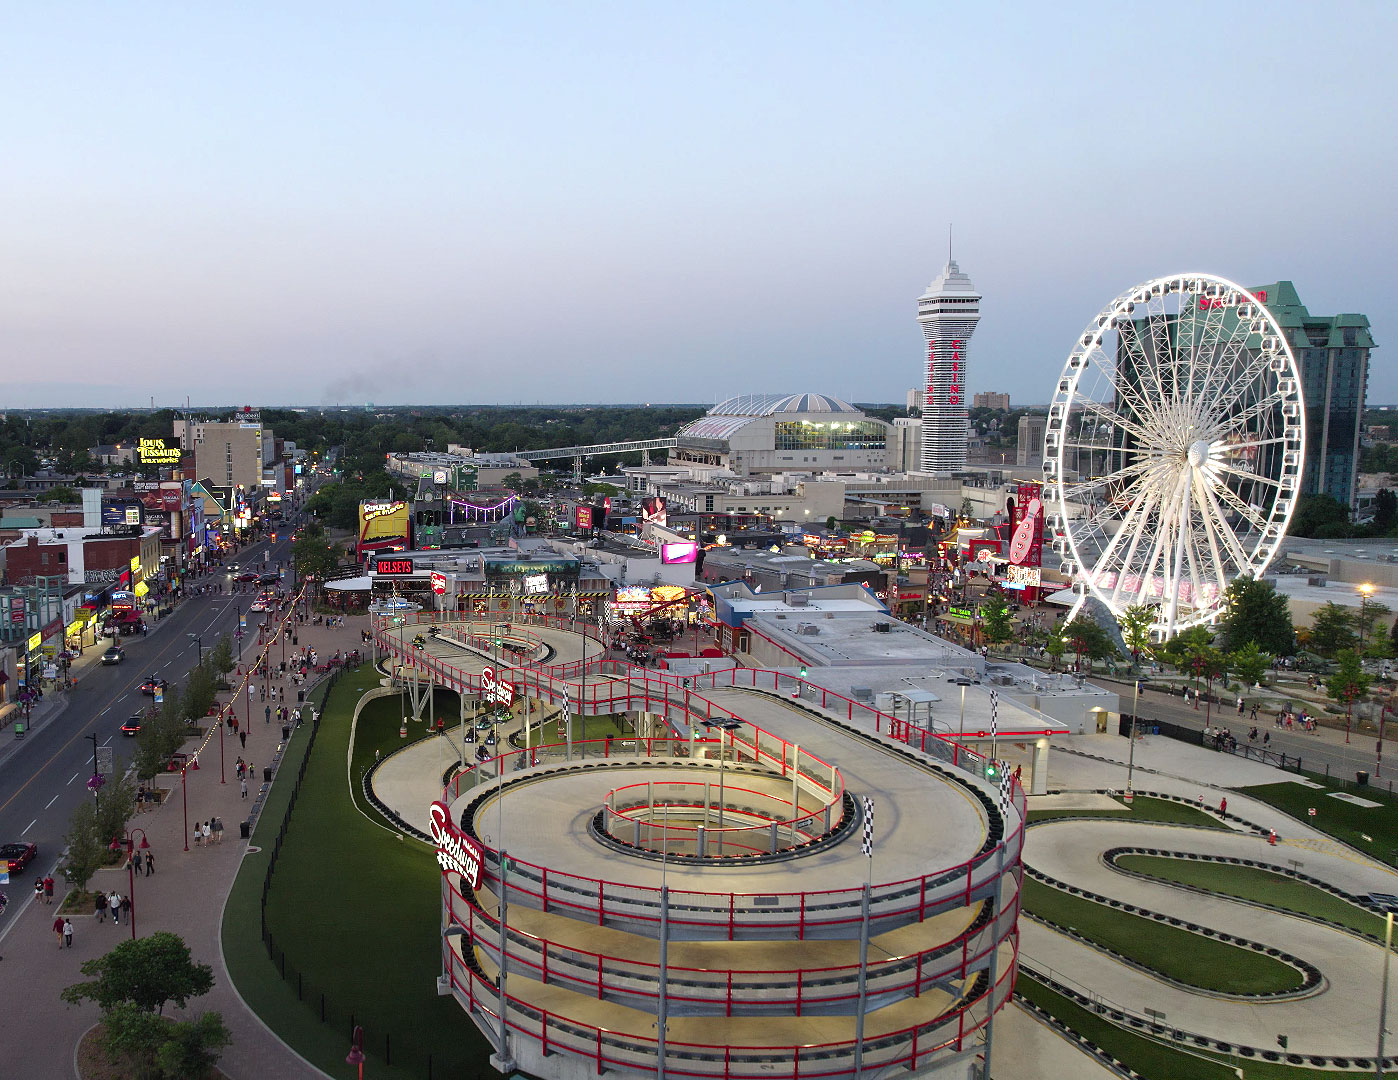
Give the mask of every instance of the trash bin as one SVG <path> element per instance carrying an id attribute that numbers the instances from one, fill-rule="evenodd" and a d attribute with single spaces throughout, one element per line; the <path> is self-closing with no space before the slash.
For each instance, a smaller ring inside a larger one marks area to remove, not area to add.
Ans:
<path id="1" fill-rule="evenodd" d="M 246 820 L 240 821 L 240 836 L 242 839 L 246 839 L 250 838 L 250 821 Z"/>
<path id="2" fill-rule="evenodd" d="M 263 781 L 269 783 L 273 780 L 273 771 L 271 767 L 263 766 Z"/>
<path id="3" fill-rule="evenodd" d="M 1363 769 L 1356 772 L 1356 783 L 1360 786 L 1367 786 L 1369 779 L 1369 773 Z"/>
<path id="4" fill-rule="evenodd" d="M 298 704 L 304 703 L 305 699 L 305 690 L 298 690 Z"/>
<path id="5" fill-rule="evenodd" d="M 292 733 L 292 729 L 291 725 L 283 725 L 281 729 L 282 735 L 282 740 L 286 741 L 290 739 Z"/>

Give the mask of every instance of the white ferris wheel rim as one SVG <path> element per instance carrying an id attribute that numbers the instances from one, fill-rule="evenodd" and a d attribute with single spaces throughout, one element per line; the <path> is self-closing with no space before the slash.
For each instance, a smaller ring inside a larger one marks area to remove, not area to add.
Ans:
<path id="1" fill-rule="evenodd" d="M 1217 618 L 1228 582 L 1241 575 L 1259 576 L 1275 557 L 1295 507 L 1303 461 L 1305 417 L 1299 370 L 1282 329 L 1260 298 L 1235 282 L 1207 273 L 1179 273 L 1151 279 L 1123 292 L 1089 323 L 1067 358 L 1048 416 L 1044 461 L 1046 496 L 1057 526 L 1054 543 L 1083 587 L 1119 618 L 1133 603 L 1151 603 L 1157 612 L 1152 629 L 1161 637 Z M 1088 542 L 1090 521 L 1074 513 L 1076 500 L 1084 497 L 1095 508 L 1097 495 L 1115 491 L 1108 510 L 1125 507 L 1115 533 L 1091 540 L 1101 546 L 1093 558 Z M 1102 340 L 1113 333 L 1131 338 L 1127 358 L 1146 386 L 1121 378 L 1115 357 L 1106 357 Z M 1130 458 L 1130 463 L 1103 475 L 1068 483 L 1067 476 L 1079 473 L 1084 453 L 1088 462 Z M 1111 389 L 1116 401 L 1107 404 L 1081 393 L 1082 380 L 1091 372 L 1098 383 L 1087 390 Z M 1172 296 L 1187 298 L 1188 321 L 1164 309 Z M 1084 442 L 1071 427 L 1075 418 L 1092 433 Z M 1269 462 L 1269 470 L 1243 468 L 1247 458 Z M 1181 340 L 1169 341 L 1172 319 Z M 1230 516 L 1246 526 L 1241 536 Z"/>

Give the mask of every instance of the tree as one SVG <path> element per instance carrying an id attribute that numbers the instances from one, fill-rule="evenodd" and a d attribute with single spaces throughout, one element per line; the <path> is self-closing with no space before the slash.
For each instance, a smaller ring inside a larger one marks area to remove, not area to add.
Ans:
<path id="1" fill-rule="evenodd" d="M 826 527 L 829 532 L 837 532 L 839 527 L 839 519 L 834 515 L 830 515 L 826 521 Z"/>
<path id="2" fill-rule="evenodd" d="M 1210 645 L 1212 641 L 1212 634 L 1206 626 L 1195 626 L 1179 632 L 1167 641 L 1159 650 L 1160 657 L 1177 670 L 1182 672 L 1191 670 L 1191 663 L 1194 653 L 1199 649 Z"/>
<path id="3" fill-rule="evenodd" d="M 1330 602 L 1317 609 L 1312 618 L 1309 639 L 1310 649 L 1323 656 L 1333 657 L 1345 650 L 1353 649 L 1359 640 L 1349 608 Z"/>
<path id="4" fill-rule="evenodd" d="M 1294 655 L 1296 644 L 1288 598 L 1276 590 L 1272 583 L 1245 576 L 1235 580 L 1227 589 L 1224 614 L 1219 623 L 1221 647 L 1233 653 L 1249 642 L 1255 643 L 1262 651 L 1277 655 Z"/>
<path id="5" fill-rule="evenodd" d="M 1015 631 L 1013 620 L 1003 596 L 996 593 L 992 593 L 986 597 L 981 606 L 981 628 L 984 639 L 993 644 L 999 644 L 1009 641 L 1014 637 Z"/>
<path id="6" fill-rule="evenodd" d="M 1240 648 L 1227 654 L 1227 668 L 1244 686 L 1259 685 L 1275 658 L 1261 650 L 1255 642 L 1250 641 Z"/>
<path id="7" fill-rule="evenodd" d="M 1368 655 L 1368 647 L 1376 641 L 1382 642 L 1385 635 L 1378 631 L 1378 624 L 1387 622 L 1385 616 L 1391 615 L 1392 611 L 1387 605 L 1362 596 L 1359 608 L 1354 611 L 1351 617 L 1351 624 L 1358 636 L 1358 640 L 1363 649 L 1364 655 Z"/>
<path id="8" fill-rule="evenodd" d="M 220 675 L 224 675 L 233 670 L 236 665 L 233 655 L 232 640 L 225 634 L 219 639 L 210 655 L 209 662 L 214 670 Z"/>
<path id="9" fill-rule="evenodd" d="M 1326 679 L 1326 694 L 1333 700 L 1346 706 L 1346 742 L 1349 741 L 1353 702 L 1366 694 L 1373 679 L 1363 671 L 1360 657 L 1351 649 L 1345 649 L 1340 651 L 1337 657 L 1337 671 Z"/>
<path id="10" fill-rule="evenodd" d="M 1107 658 L 1117 653 L 1117 647 L 1108 634 L 1096 621 L 1079 615 L 1066 626 L 1064 636 L 1071 644 L 1080 660 L 1085 657 L 1089 662 Z"/>
<path id="11" fill-rule="evenodd" d="M 56 486 L 35 496 L 36 502 L 45 503 L 71 504 L 79 502 L 81 497 L 76 489 L 68 486 Z"/>
<path id="12" fill-rule="evenodd" d="M 1337 538 L 1349 535 L 1351 529 L 1348 509 L 1332 496 L 1319 494 L 1300 495 L 1288 531 L 1293 535 L 1326 538 Z"/>
<path id="13" fill-rule="evenodd" d="M 216 678 L 207 660 L 190 672 L 181 701 L 181 709 L 183 716 L 196 723 L 209 714 L 209 710 L 216 700 Z"/>
<path id="14" fill-rule="evenodd" d="M 1211 707 L 1212 703 L 1211 688 L 1212 681 L 1224 675 L 1227 669 L 1224 652 L 1211 644 L 1191 646 L 1189 658 L 1189 668 L 1194 673 L 1196 692 L 1201 677 L 1205 682 L 1205 698 L 1209 705 L 1205 715 L 1211 715 Z M 1198 704 L 1196 695 L 1195 707 L 1197 710 Z"/>
<path id="15" fill-rule="evenodd" d="M 338 557 L 323 528 L 318 524 L 313 523 L 305 528 L 300 536 L 292 543 L 292 557 L 297 574 L 304 577 L 308 575 L 323 581 L 338 565 Z"/>
<path id="16" fill-rule="evenodd" d="M 1375 493 L 1374 506 L 1375 511 L 1373 523 L 1376 530 L 1381 533 L 1388 533 L 1398 521 L 1398 495 L 1388 488 L 1381 488 Z"/>
<path id="17" fill-rule="evenodd" d="M 220 1051 L 232 1043 L 232 1036 L 218 1012 L 205 1012 L 194 1020 L 173 1024 L 167 1039 L 157 1052 L 156 1059 L 164 1080 L 179 1080 L 179 1078 L 207 1076 L 219 1059 Z"/>
<path id="18" fill-rule="evenodd" d="M 80 970 L 94 981 L 71 984 L 61 992 L 62 999 L 72 1005 L 92 999 L 104 1012 L 129 1003 L 144 1012 L 161 1013 L 168 1002 L 184 1009 L 190 998 L 208 993 L 213 984 L 212 967 L 193 962 L 188 945 L 177 935 L 166 931 L 157 931 L 149 936 L 123 941 L 106 955 L 82 963 Z"/>
<path id="19" fill-rule="evenodd" d="M 108 863 L 110 837 L 104 838 L 100 835 L 95 805 L 90 801 L 83 800 L 71 815 L 68 832 L 64 836 L 66 854 L 61 870 L 80 890 L 84 890 L 93 875 Z"/>
<path id="20" fill-rule="evenodd" d="M 1153 606 L 1146 604 L 1137 604 L 1127 608 L 1118 621 L 1124 642 L 1131 651 L 1134 659 L 1139 662 L 1141 654 L 1150 652 L 1150 630 L 1155 618 L 1156 610 Z"/>
<path id="21" fill-rule="evenodd" d="M 1052 670 L 1056 671 L 1058 666 L 1066 652 L 1068 647 L 1059 628 L 1055 628 L 1049 632 L 1044 645 L 1044 651 L 1051 658 Z"/>

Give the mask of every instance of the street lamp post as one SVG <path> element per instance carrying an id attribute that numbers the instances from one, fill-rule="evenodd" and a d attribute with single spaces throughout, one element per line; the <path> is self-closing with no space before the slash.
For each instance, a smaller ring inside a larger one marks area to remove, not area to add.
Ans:
<path id="1" fill-rule="evenodd" d="M 1384 897 L 1385 917 L 1385 936 L 1380 995 L 1375 1075 L 1381 1080 L 1384 1074 L 1385 1036 L 1389 973 L 1389 960 L 1392 947 L 1392 943 L 1395 907 L 1391 897 Z M 1379 899 L 1375 895 L 1371 893 L 1371 899 Z"/>
<path id="2" fill-rule="evenodd" d="M 202 667 L 202 635 L 195 633 L 188 633 L 187 636 L 195 640 L 197 651 L 197 664 Z"/>
<path id="3" fill-rule="evenodd" d="M 359 1080 L 363 1079 L 363 1067 L 366 1059 L 362 1049 L 364 1035 L 362 1026 L 356 1025 L 353 1031 L 351 1048 L 345 1059 L 346 1063 L 357 1066 Z"/>
<path id="4" fill-rule="evenodd" d="M 1126 790 L 1129 795 L 1133 791 L 1132 784 L 1134 765 L 1134 753 L 1137 735 L 1138 706 L 1141 681 L 1138 677 L 1134 683 L 1132 718 L 1128 759 L 1128 772 Z"/>
<path id="5" fill-rule="evenodd" d="M 126 830 L 124 837 L 114 837 L 109 847 L 112 851 L 121 851 L 125 846 L 128 856 L 128 872 L 131 907 L 130 915 L 131 935 L 133 941 L 136 937 L 136 916 L 137 912 L 136 893 L 134 886 L 134 863 L 137 850 L 146 850 L 150 848 L 145 831 L 139 828 Z M 135 845 L 134 833 L 140 833 L 141 837 L 139 848 Z"/>
<path id="6" fill-rule="evenodd" d="M 1356 587 L 1360 595 L 1359 631 L 1358 649 L 1362 656 L 1364 647 L 1364 638 L 1367 625 L 1367 619 L 1366 615 L 1367 605 L 1375 589 L 1374 584 L 1365 582 Z"/>

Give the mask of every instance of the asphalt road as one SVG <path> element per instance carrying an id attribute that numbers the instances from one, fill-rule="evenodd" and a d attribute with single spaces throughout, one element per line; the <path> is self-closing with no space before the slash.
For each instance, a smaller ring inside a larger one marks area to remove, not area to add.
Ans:
<path id="1" fill-rule="evenodd" d="M 0 939 L 32 896 L 34 872 L 61 877 L 56 871 L 70 817 L 81 800 L 93 798 L 85 784 L 93 772 L 93 734 L 98 735 L 98 745 L 114 747 L 116 773 L 122 774 L 135 751 L 135 740 L 122 735 L 120 725 L 132 714 L 153 701 L 137 688 L 151 673 L 165 679 L 177 690 L 197 661 L 198 646 L 190 635 L 200 635 L 203 649 L 211 649 L 223 635 L 234 636 L 240 606 L 246 614 L 254 594 L 224 594 L 220 596 L 194 596 L 183 601 L 174 613 L 152 627 L 148 636 L 122 639 L 127 658 L 118 666 L 91 665 L 68 695 L 68 707 L 39 730 L 31 732 L 0 766 L 0 842 L 26 841 L 38 844 L 39 858 L 4 888 L 11 902 L 5 916 L 0 916 Z M 289 521 L 274 544 L 264 540 L 248 546 L 227 562 L 261 570 L 264 553 L 270 552 L 271 563 L 289 561 L 291 526 Z M 243 654 L 249 654 L 261 613 L 249 614 Z M 207 576 L 191 584 L 232 581 L 226 566 L 222 575 Z"/>

